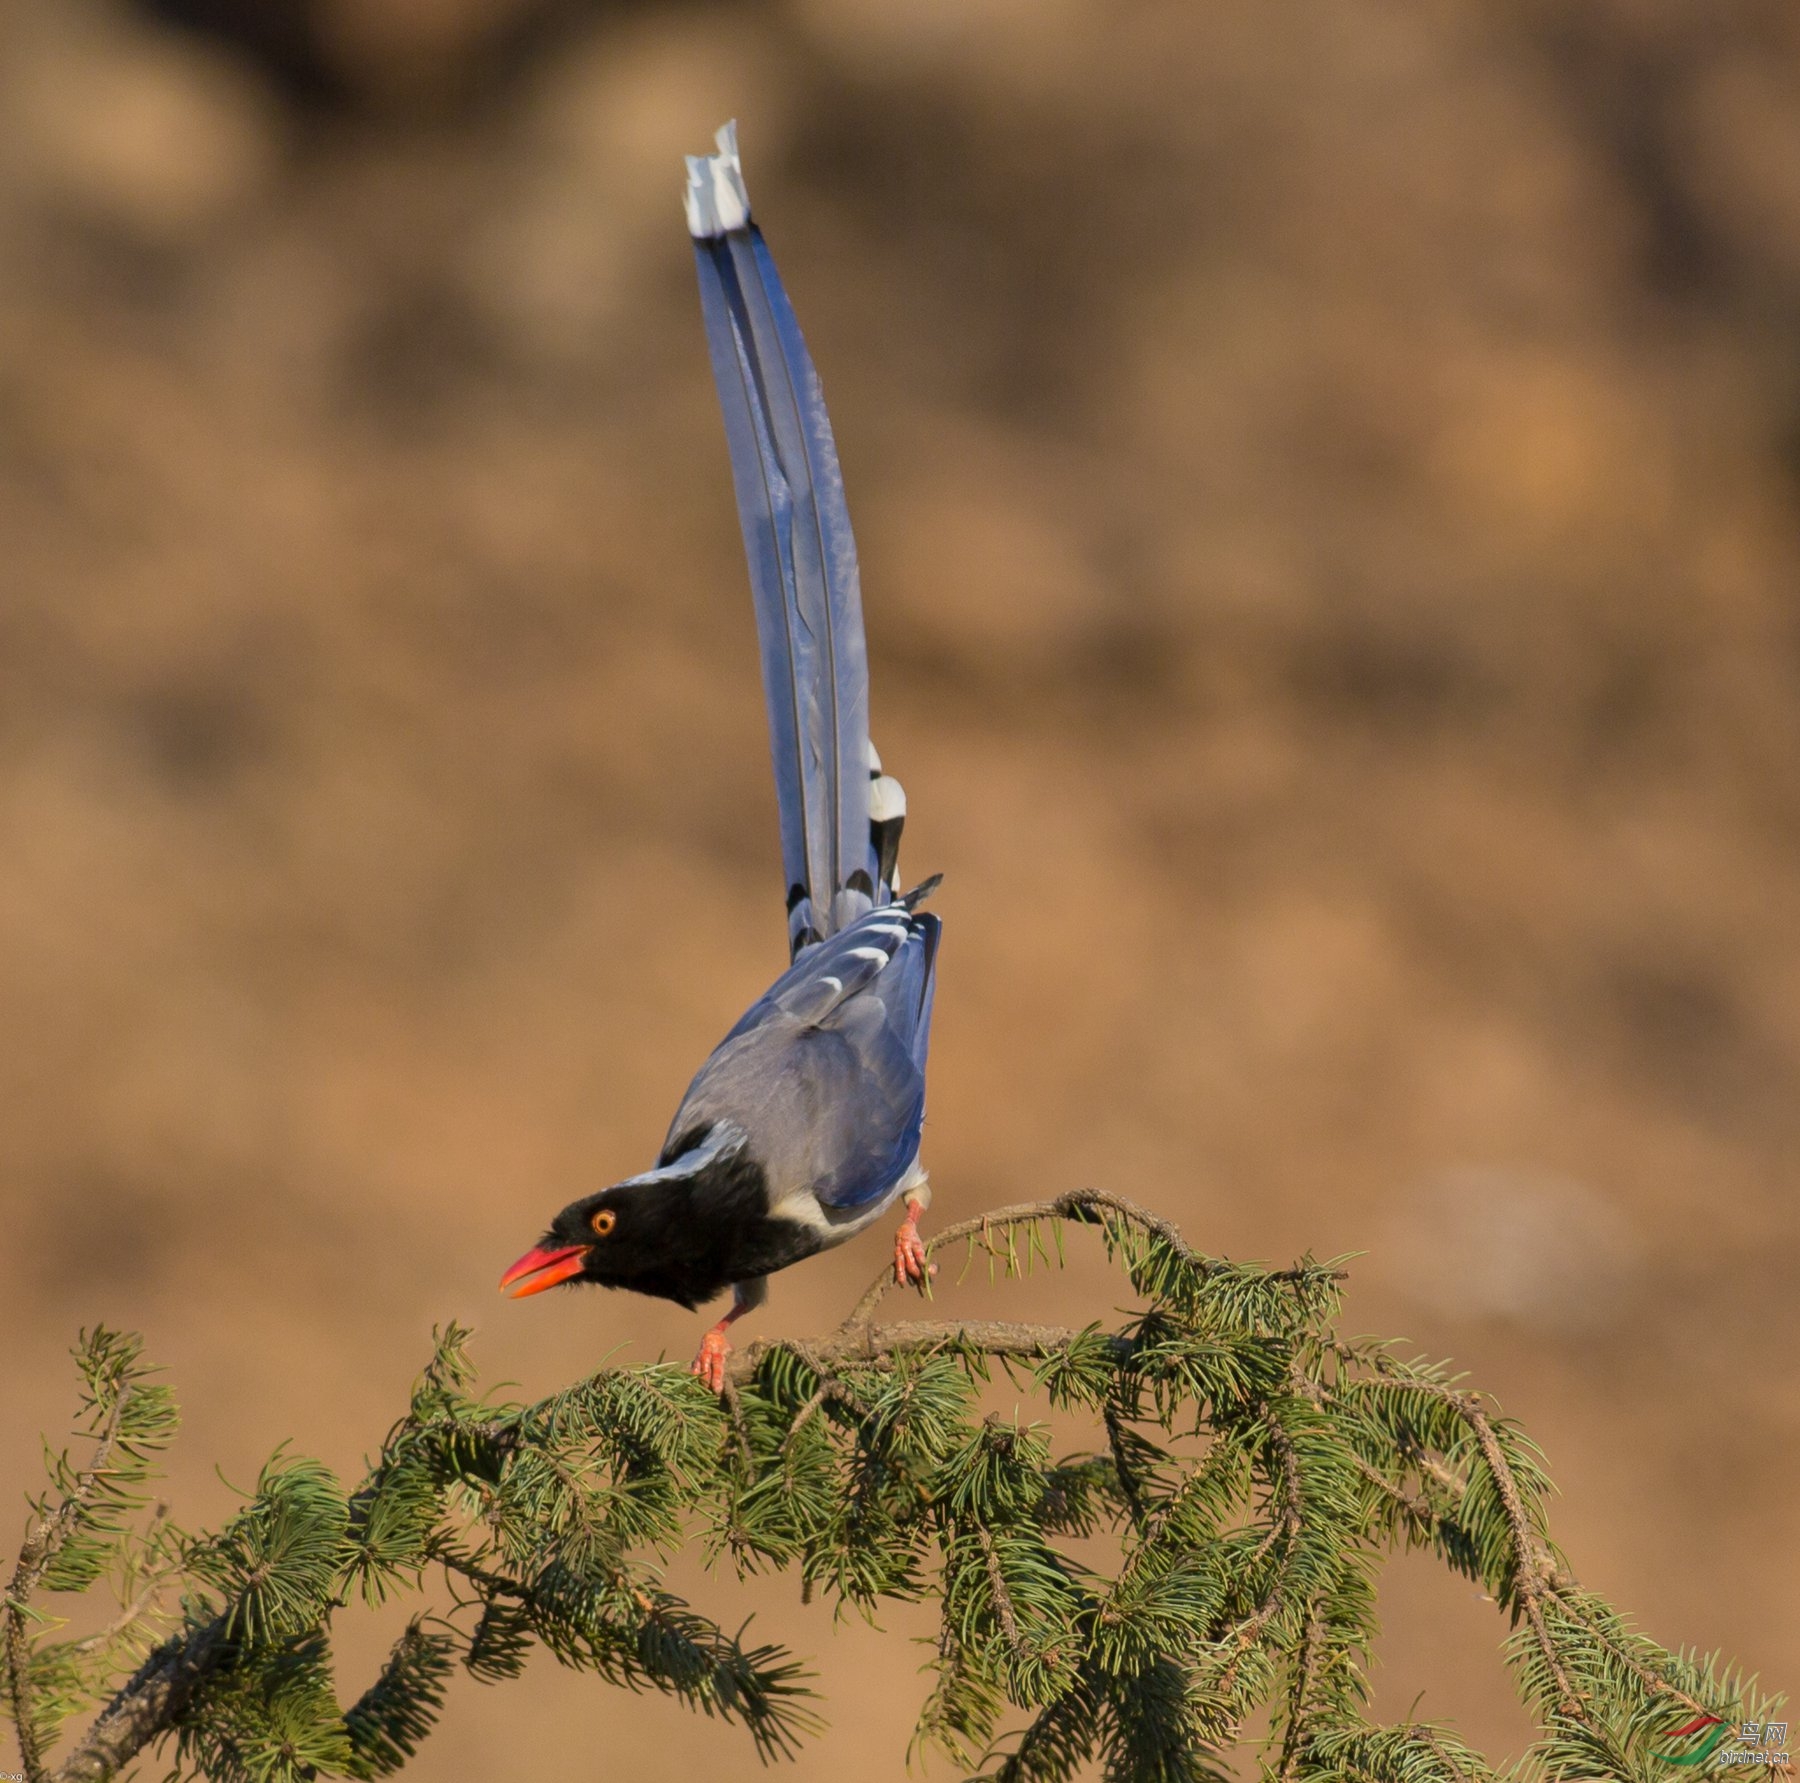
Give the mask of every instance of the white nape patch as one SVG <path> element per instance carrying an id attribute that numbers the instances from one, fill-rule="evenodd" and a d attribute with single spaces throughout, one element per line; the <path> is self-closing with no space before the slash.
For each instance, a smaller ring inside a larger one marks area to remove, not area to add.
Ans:
<path id="1" fill-rule="evenodd" d="M 697 1175 L 714 1162 L 734 1154 L 745 1146 L 748 1136 L 736 1123 L 724 1119 L 715 1124 L 705 1141 L 665 1165 L 624 1180 L 618 1187 L 665 1183 Z"/>
<path id="2" fill-rule="evenodd" d="M 880 823 L 904 817 L 907 809 L 905 793 L 899 781 L 888 775 L 882 774 L 872 780 L 869 796 L 870 821 Z"/>
<path id="3" fill-rule="evenodd" d="M 884 965 L 888 962 L 891 957 L 886 951 L 878 948 L 864 947 L 858 947 L 850 950 L 850 957 L 859 958 Z"/>
<path id="4" fill-rule="evenodd" d="M 717 152 L 709 156 L 687 158 L 688 181 L 684 204 L 690 234 L 699 239 L 710 239 L 745 227 L 750 219 L 750 207 L 743 179 L 736 138 L 735 119 L 720 128 L 716 134 Z"/>

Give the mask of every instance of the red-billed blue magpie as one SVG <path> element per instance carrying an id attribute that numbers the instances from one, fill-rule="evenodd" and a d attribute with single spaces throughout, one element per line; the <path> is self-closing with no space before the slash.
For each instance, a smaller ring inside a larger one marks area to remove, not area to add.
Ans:
<path id="1" fill-rule="evenodd" d="M 779 810 L 791 963 L 704 1062 L 682 1099 L 654 1168 L 571 1203 L 500 1281 L 515 1297 L 582 1280 L 667 1298 L 692 1308 L 731 1287 L 733 1306 L 706 1335 L 692 1370 L 720 1391 L 733 1321 L 765 1300 L 766 1276 L 861 1232 L 900 1196 L 907 1208 L 895 1241 L 894 1266 L 901 1281 L 924 1280 L 924 1246 L 916 1226 L 930 1192 L 919 1154 L 940 921 L 917 910 L 935 879 L 902 896 L 894 888 L 905 795 L 882 770 L 869 739 L 867 662 L 854 543 L 821 387 L 771 255 L 750 213 L 732 124 L 718 132 L 716 154 L 689 159 L 686 205 L 715 380 L 720 395 L 756 612 Z"/>

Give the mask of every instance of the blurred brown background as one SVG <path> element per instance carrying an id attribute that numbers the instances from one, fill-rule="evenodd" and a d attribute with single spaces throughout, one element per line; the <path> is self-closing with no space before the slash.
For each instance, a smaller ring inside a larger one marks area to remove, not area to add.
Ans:
<path id="1" fill-rule="evenodd" d="M 1558 1528 L 1578 1570 L 1670 1641 L 1725 1646 L 1777 1686 L 1800 1683 L 1795 1160 L 1800 1072 L 1800 17 L 1786 0 L 1479 7 L 1243 0 L 794 0 L 774 7 L 493 0 L 14 0 L 0 15 L 0 1140 L 5 1309 L 0 1502 L 13 1503 L 72 1400 L 63 1351 L 83 1321 L 141 1326 L 189 1406 L 172 1489 L 183 1519 L 217 1518 L 281 1437 L 349 1471 L 383 1433 L 441 1318 L 476 1320 L 487 1378 L 545 1392 L 608 1354 L 689 1353 L 701 1321 L 663 1304 L 592 1294 L 505 1304 L 491 1284 L 563 1200 L 645 1164 L 690 1070 L 781 961 L 782 915 L 749 600 L 679 206 L 680 156 L 736 114 L 755 194 L 827 381 L 863 551 L 879 745 L 912 794 L 911 868 L 947 873 L 930 1144 L 939 1219 L 1090 1181 L 1154 1202 L 1207 1248 L 1260 1258 L 1359 1250 L 1348 1322 L 1457 1357 L 1542 1439 L 1564 1493 Z M 749 1761 L 741 1734 L 538 1664 L 517 1687 L 459 1685 L 418 1777 L 680 1777 Z M 834 1725 L 792 1774 L 893 1778 L 922 1689 L 906 1614 L 882 1638 L 766 1587 L 683 1579 L 727 1623 L 750 1609 L 820 1662 Z M 1448 1715 L 1502 1751 L 1520 1740 L 1490 1608 L 1422 1562 L 1390 1574 L 1378 1708 Z M 757 1330 L 806 1332 L 837 1316 L 884 1256 L 873 1239 L 783 1276 Z M 1122 1297 L 1086 1250 L 1068 1276 L 1010 1291 L 1009 1304 L 1085 1320 Z M 385 1630 L 350 1634 L 343 1689 L 359 1690 Z"/>

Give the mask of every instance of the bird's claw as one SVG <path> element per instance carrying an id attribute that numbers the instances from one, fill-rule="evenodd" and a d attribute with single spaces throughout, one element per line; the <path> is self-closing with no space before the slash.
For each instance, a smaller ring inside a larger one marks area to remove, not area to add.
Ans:
<path id="1" fill-rule="evenodd" d="M 936 1274 L 936 1266 L 927 1264 L 925 1243 L 917 1230 L 916 1221 L 917 1214 L 910 1212 L 895 1235 L 895 1271 L 897 1282 L 903 1286 L 910 1283 L 922 1285 L 932 1275 Z"/>
<path id="2" fill-rule="evenodd" d="M 689 1372 L 704 1382 L 710 1391 L 716 1395 L 724 1392 L 727 1360 L 733 1347 L 720 1330 L 709 1330 L 703 1340 Z"/>

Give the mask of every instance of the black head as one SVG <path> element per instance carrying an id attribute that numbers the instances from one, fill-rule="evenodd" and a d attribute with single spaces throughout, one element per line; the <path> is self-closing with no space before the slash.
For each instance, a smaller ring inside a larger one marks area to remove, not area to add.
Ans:
<path id="1" fill-rule="evenodd" d="M 691 1309 L 733 1283 L 757 1273 L 758 1232 L 769 1225 L 766 1180 L 760 1166 L 749 1157 L 742 1135 L 703 1128 L 673 1159 L 654 1170 L 575 1201 L 558 1213 L 539 1244 L 506 1271 L 499 1285 L 513 1297 L 523 1297 L 563 1283 L 583 1281 L 673 1300 Z"/>
<path id="2" fill-rule="evenodd" d="M 680 1229 L 692 1221 L 694 1180 L 675 1182 L 618 1184 L 570 1204 L 558 1214 L 537 1247 L 518 1260 L 501 1280 L 501 1287 L 517 1299 L 566 1282 L 585 1281 L 673 1298 L 691 1306 L 693 1299 L 666 1286 L 672 1247 L 679 1248 Z"/>

